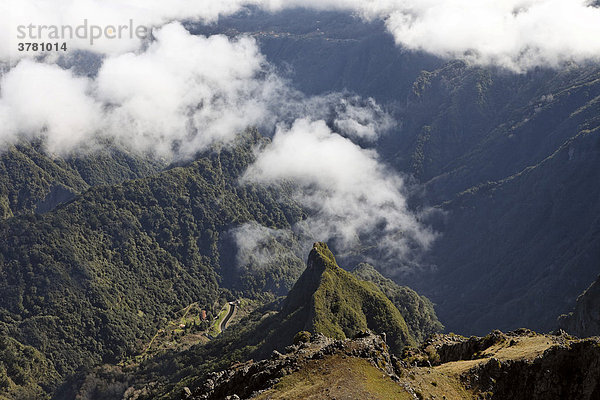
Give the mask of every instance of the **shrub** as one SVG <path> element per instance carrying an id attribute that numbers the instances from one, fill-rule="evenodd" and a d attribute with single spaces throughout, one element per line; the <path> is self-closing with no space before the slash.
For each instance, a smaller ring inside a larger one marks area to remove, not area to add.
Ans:
<path id="1" fill-rule="evenodd" d="M 302 343 L 306 343 L 310 342 L 311 337 L 311 333 L 307 331 L 300 331 L 294 336 L 293 343 L 296 345 Z"/>

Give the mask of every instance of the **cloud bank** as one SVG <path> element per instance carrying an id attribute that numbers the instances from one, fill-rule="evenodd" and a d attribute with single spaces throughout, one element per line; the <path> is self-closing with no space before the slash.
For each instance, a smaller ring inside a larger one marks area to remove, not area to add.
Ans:
<path id="1" fill-rule="evenodd" d="M 591 1 L 575 0 L 482 0 L 478 1 L 460 0 L 428 0 L 410 2 L 408 6 L 390 12 L 385 19 L 387 28 L 393 35 L 397 43 L 406 48 L 426 51 L 445 58 L 452 57 L 463 58 L 478 64 L 496 65 L 518 71 L 522 71 L 538 66 L 557 67 L 568 61 L 583 62 L 587 60 L 596 61 L 600 60 L 600 8 L 590 6 Z"/>
<path id="2" fill-rule="evenodd" d="M 256 161 L 246 172 L 241 181 L 268 184 L 277 184 L 284 181 L 292 181 L 299 187 L 294 199 L 311 211 L 309 218 L 294 228 L 300 235 L 316 240 L 335 241 L 337 248 L 347 252 L 356 250 L 361 246 L 373 246 L 380 249 L 379 261 L 403 260 L 429 247 L 435 238 L 435 234 L 422 224 L 406 204 L 406 187 L 403 178 L 387 168 L 379 161 L 377 153 L 362 148 L 331 130 L 324 122 L 299 119 L 289 128 L 280 128 L 267 148 L 260 152 Z"/>
<path id="3" fill-rule="evenodd" d="M 231 39 L 221 35 L 207 37 L 190 35 L 179 23 L 171 23 L 154 32 L 155 40 L 142 51 L 106 57 L 94 79 L 78 76 L 53 64 L 24 59 L 2 77 L 0 84 L 0 143 L 11 143 L 24 136 L 29 138 L 43 136 L 50 152 L 62 154 L 92 146 L 95 141 L 110 139 L 134 150 L 152 152 L 165 157 L 189 157 L 218 141 L 227 142 L 248 126 L 258 126 L 269 132 L 280 122 L 290 123 L 303 116 L 327 120 L 346 136 L 372 141 L 383 131 L 393 128 L 394 122 L 377 103 L 370 99 L 339 93 L 310 97 L 290 88 L 267 64 L 254 39 L 246 37 Z"/>
<path id="4" fill-rule="evenodd" d="M 185 143 L 184 151 L 201 150 L 216 140 L 225 140 L 250 125 L 260 124 L 267 117 L 271 91 L 283 90 L 285 86 L 280 80 L 264 71 L 264 60 L 254 40 L 247 38 L 230 40 L 223 36 L 204 37 L 190 35 L 179 23 L 172 23 L 155 32 L 156 39 L 142 52 L 106 57 L 95 78 L 78 77 L 56 65 L 23 60 L 2 77 L 1 88 L 0 109 L 7 122 L 0 127 L 0 138 L 7 143 L 22 135 L 32 136 L 43 135 L 51 152 L 66 153 L 96 140 L 109 137 L 137 151 L 152 151 L 162 155 L 169 155 L 174 144 Z"/>
<path id="5" fill-rule="evenodd" d="M 497 65 L 519 71 L 538 66 L 557 66 L 567 61 L 583 62 L 589 60 L 598 61 L 600 54 L 600 9 L 590 0 L 372 0 L 221 0 L 175 0 L 167 2 L 156 0 L 139 1 L 135 0 L 69 0 L 65 1 L 19 0 L 7 0 L 0 11 L 0 27 L 8 38 L 15 38 L 18 25 L 79 25 L 87 18 L 90 24 L 102 26 L 127 25 L 131 19 L 138 25 L 156 27 L 175 20 L 195 20 L 207 23 L 216 22 L 220 16 L 231 15 L 250 5 L 274 12 L 295 7 L 352 12 L 366 19 L 382 19 L 400 47 L 411 50 L 421 50 L 443 57 L 462 58 L 478 64 Z M 72 40 L 69 44 L 73 49 L 83 49 L 111 55 L 132 51 L 140 47 L 144 41 L 137 38 L 113 39 L 101 38 L 92 47 L 87 39 Z M 0 57 L 5 60 L 10 58 L 17 59 L 25 55 L 16 50 L 16 39 L 0 42 Z"/>
<path id="6" fill-rule="evenodd" d="M 1 83 L 0 116 L 6 123 L 0 126 L 0 137 L 3 143 L 15 142 L 21 137 L 43 137 L 50 153 L 63 154 L 94 146 L 94 142 L 109 139 L 133 150 L 150 152 L 165 157 L 190 157 L 216 143 L 227 143 L 248 126 L 260 126 L 275 132 L 272 144 L 256 154 L 257 159 L 244 176 L 243 181 L 272 185 L 291 180 L 298 188 L 296 200 L 311 211 L 311 217 L 294 228 L 295 232 L 280 232 L 257 226 L 243 226 L 233 232 L 239 251 L 237 262 L 241 265 L 270 265 L 278 259 L 264 243 L 290 241 L 292 237 L 314 240 L 335 241 L 339 249 L 349 249 L 361 243 L 371 243 L 386 249 L 386 257 L 405 257 L 413 250 L 426 248 L 433 239 L 433 234 L 420 224 L 406 206 L 403 180 L 382 165 L 374 151 L 363 149 L 353 141 L 368 143 L 394 126 L 394 120 L 373 100 L 342 93 L 308 97 L 290 87 L 267 64 L 254 39 L 243 37 L 233 39 L 218 35 L 208 37 L 191 35 L 178 23 L 171 23 L 155 31 L 154 40 L 141 51 L 107 56 L 94 78 L 78 76 L 54 64 L 24 59 L 3 76 Z"/>
<path id="7" fill-rule="evenodd" d="M 93 145 L 108 138 L 137 151 L 150 151 L 163 156 L 188 157 L 216 142 L 227 142 L 250 124 L 275 131 L 272 144 L 258 153 L 256 163 L 249 168 L 242 181 L 271 185 L 290 180 L 298 187 L 295 199 L 312 212 L 310 218 L 294 228 L 298 236 L 332 241 L 345 252 L 363 244 L 380 249 L 381 259 L 404 259 L 429 246 L 436 237 L 406 205 L 407 189 L 403 178 L 387 169 L 379 160 L 377 154 L 356 144 L 372 141 L 395 123 L 375 101 L 341 93 L 307 97 L 292 88 L 268 66 L 255 41 L 247 36 L 231 39 L 218 35 L 207 37 L 190 35 L 176 20 L 196 20 L 209 23 L 253 5 L 273 12 L 288 8 L 299 7 L 350 12 L 368 20 L 381 19 L 400 48 L 423 51 L 447 58 L 461 58 L 477 64 L 495 65 L 521 72 L 537 66 L 557 67 L 566 62 L 598 61 L 600 54 L 600 9 L 583 0 L 394 0 L 286 0 L 173 0 L 118 0 L 9 0 L 0 4 L 0 29 L 9 40 L 0 42 L 0 59 L 5 63 L 0 85 L 0 145 L 43 135 L 50 152 L 63 154 Z M 87 18 L 89 24 L 104 26 L 129 24 L 155 27 L 152 38 L 98 39 L 92 46 L 87 38 L 69 41 L 69 48 L 95 52 L 105 56 L 95 77 L 83 77 L 57 66 L 57 55 L 17 52 L 17 25 L 79 25 Z M 256 228 L 240 231 L 248 249 L 263 245 L 242 235 L 281 235 Z"/>
<path id="8" fill-rule="evenodd" d="M 1 96 L 0 101 L 0 146 L 16 141 L 19 137 L 34 138 L 41 134 L 48 139 L 48 147 L 53 150 L 58 149 L 71 149 L 95 135 L 95 128 L 101 121 L 102 109 L 96 101 L 87 95 L 90 83 L 87 79 L 75 77 L 69 72 L 55 66 L 25 60 L 0 79 Z"/>

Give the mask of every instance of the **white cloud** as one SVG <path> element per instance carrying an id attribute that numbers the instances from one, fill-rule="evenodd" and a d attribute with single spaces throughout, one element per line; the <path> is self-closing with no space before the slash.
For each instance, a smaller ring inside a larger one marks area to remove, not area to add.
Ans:
<path id="1" fill-rule="evenodd" d="M 281 260 L 283 252 L 282 247 L 287 252 L 293 252 L 296 245 L 296 240 L 292 231 L 285 229 L 275 229 L 265 227 L 255 222 L 249 222 L 233 228 L 230 232 L 236 244 L 237 249 L 236 260 L 238 267 L 254 266 L 260 268 L 264 267 Z M 306 255 L 302 254 L 299 256 L 303 257 Z"/>
<path id="2" fill-rule="evenodd" d="M 110 106 L 107 131 L 118 132 L 118 138 L 138 149 L 153 149 L 163 153 L 169 152 L 174 141 L 185 144 L 182 150 L 191 152 L 202 149 L 217 140 L 226 140 L 250 125 L 259 125 L 267 118 L 268 94 L 273 86 L 280 87 L 284 84 L 276 78 L 265 74 L 265 62 L 254 40 L 249 38 L 231 40 L 223 36 L 191 36 L 180 24 L 172 23 L 156 32 L 156 40 L 142 53 L 136 54 L 130 53 L 109 58 L 103 64 L 95 81 L 98 100 Z"/>
<path id="3" fill-rule="evenodd" d="M 600 9 L 588 5 L 589 1 L 577 0 L 505 0 L 501 1 L 487 0 L 474 1 L 464 0 L 427 0 L 404 2 L 404 6 L 387 13 L 386 25 L 398 44 L 406 48 L 422 50 L 444 57 L 454 57 L 465 58 L 477 63 L 501 66 L 519 71 L 538 66 L 557 66 L 566 61 L 582 62 L 586 60 L 598 61 L 600 56 Z"/>
<path id="4" fill-rule="evenodd" d="M 89 83 L 87 79 L 73 76 L 70 72 L 53 65 L 42 64 L 24 60 L 3 77 L 0 83 L 2 94 L 0 101 L 0 143 L 13 142 L 18 136 L 35 137 L 41 135 L 47 138 L 46 142 L 51 152 L 72 150 L 91 137 L 102 118 L 102 110 L 99 104 L 88 95 Z"/>
<path id="5" fill-rule="evenodd" d="M 414 251 L 426 250 L 435 238 L 435 234 L 421 224 L 406 203 L 406 191 L 403 179 L 383 165 L 374 151 L 362 149 L 351 141 L 331 131 L 323 121 L 311 121 L 307 119 L 301 119 L 296 121 L 290 129 L 280 128 L 269 146 L 258 154 L 256 162 L 246 172 L 242 181 L 269 184 L 277 184 L 283 181 L 293 181 L 299 188 L 295 199 L 312 212 L 310 218 L 294 228 L 303 235 L 318 240 L 335 240 L 344 251 L 359 245 L 374 245 L 383 250 L 382 258 L 406 258 Z"/>
<path id="6" fill-rule="evenodd" d="M 1 83 L 0 114 L 3 118 L 0 139 L 4 142 L 9 142 L 19 136 L 46 136 L 50 150 L 65 153 L 81 145 L 87 145 L 100 136 L 115 138 L 132 149 L 141 151 L 152 150 L 167 156 L 175 142 L 183 143 L 182 155 L 191 154 L 218 140 L 227 140 L 250 125 L 261 124 L 268 114 L 269 93 L 274 87 L 285 88 L 283 82 L 270 74 L 254 40 L 249 38 L 231 40 L 223 36 L 191 36 L 179 23 L 172 23 L 155 32 L 156 39 L 142 52 L 112 56 L 105 59 L 95 79 L 74 76 L 71 72 L 54 65 L 24 59 L 4 75 Z"/>
<path id="7" fill-rule="evenodd" d="M 369 98 L 365 104 L 356 104 L 348 99 L 341 99 L 336 108 L 336 114 L 333 124 L 337 130 L 354 139 L 363 139 L 369 141 L 374 141 L 383 132 L 390 130 L 396 125 L 394 120 L 376 103 L 374 99 Z"/>
<path id="8" fill-rule="evenodd" d="M 81 145 L 88 146 L 101 137 L 109 137 L 134 150 L 154 152 L 169 157 L 174 146 L 178 146 L 177 157 L 191 156 L 218 141 L 226 142 L 249 126 L 258 126 L 269 132 L 281 121 L 290 123 L 301 116 L 328 119 L 349 137 L 371 140 L 393 126 L 393 121 L 373 99 L 366 100 L 347 94 L 333 93 L 323 96 L 307 97 L 288 86 L 286 81 L 277 76 L 266 62 L 254 39 L 246 37 L 231 39 L 221 35 L 207 37 L 190 35 L 179 23 L 171 23 L 155 31 L 155 40 L 142 51 L 106 57 L 95 78 L 79 77 L 52 64 L 23 59 L 3 77 L 1 84 L 0 113 L 3 127 L 0 131 L 0 138 L 4 143 L 14 141 L 20 136 L 45 136 L 50 149 L 58 153 L 70 152 Z"/>
<path id="9" fill-rule="evenodd" d="M 175 0 L 167 2 L 159 0 L 51 0 L 7 0 L 0 11 L 0 28 L 9 40 L 0 41 L 0 58 L 5 60 L 9 57 L 16 59 L 27 55 L 16 50 L 17 25 L 81 25 L 86 18 L 89 24 L 105 27 L 109 25 L 128 25 L 131 19 L 135 25 L 158 27 L 175 20 L 192 19 L 208 23 L 216 21 L 220 15 L 230 15 L 249 5 L 258 6 L 271 11 L 297 7 L 340 10 L 355 13 L 367 19 L 382 19 L 398 44 L 407 49 L 421 50 L 445 57 L 465 58 L 477 63 L 498 65 L 520 71 L 536 66 L 557 66 L 566 61 L 598 60 L 600 56 L 600 9 L 592 6 L 590 0 L 320 0 L 220 0 Z M 141 40 L 124 35 L 121 40 L 102 38 L 91 47 L 88 39 L 69 41 L 70 49 L 84 49 L 106 54 L 120 54 L 140 48 Z"/>

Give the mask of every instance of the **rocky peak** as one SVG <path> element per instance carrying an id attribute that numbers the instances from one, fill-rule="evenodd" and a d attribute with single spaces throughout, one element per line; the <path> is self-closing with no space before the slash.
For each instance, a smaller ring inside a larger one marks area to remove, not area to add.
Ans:
<path id="1" fill-rule="evenodd" d="M 315 242 L 307 260 L 307 267 L 287 296 L 284 307 L 284 313 L 290 313 L 300 308 L 307 306 L 307 302 L 320 285 L 323 273 L 328 269 L 342 269 L 337 266 L 335 257 L 328 247 L 326 243 L 320 242 Z"/>
<path id="2" fill-rule="evenodd" d="M 387 333 L 392 351 L 398 351 L 407 344 L 415 344 L 414 339 L 408 330 L 405 320 L 400 312 L 381 290 L 371 283 L 360 280 L 354 275 L 338 266 L 334 256 L 325 243 L 316 242 L 308 257 L 307 267 L 286 298 L 282 313 L 284 319 L 293 319 L 296 331 L 305 330 L 315 333 L 321 333 L 336 339 L 353 338 L 358 331 L 369 329 L 379 333 Z"/>

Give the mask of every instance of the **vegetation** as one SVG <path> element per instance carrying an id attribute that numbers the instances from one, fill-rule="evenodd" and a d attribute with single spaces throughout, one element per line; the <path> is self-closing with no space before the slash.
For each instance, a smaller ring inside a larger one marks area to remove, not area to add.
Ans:
<path id="1" fill-rule="evenodd" d="M 15 399 L 43 399 L 49 397 L 48 393 L 53 389 L 55 384 L 60 377 L 52 365 L 42 353 L 30 346 L 26 346 L 18 342 L 14 339 L 2 334 L 0 338 L 0 398 Z"/>
<path id="2" fill-rule="evenodd" d="M 406 286 L 400 286 L 393 281 L 384 277 L 372 266 L 362 262 L 356 269 L 352 271 L 358 278 L 373 283 L 388 297 L 401 313 L 407 323 L 410 333 L 418 342 L 422 342 L 431 334 L 443 331 L 443 326 L 439 321 L 435 313 L 433 305 L 430 300 Z"/>
<path id="3" fill-rule="evenodd" d="M 260 394 L 256 399 L 312 399 L 335 398 L 388 399 L 409 399 L 413 398 L 406 390 L 364 359 L 335 355 L 324 360 L 317 360 L 311 361 L 299 371 L 286 376 L 271 389 Z"/>
<path id="4" fill-rule="evenodd" d="M 208 152 L 189 165 L 170 169 L 158 175 L 109 186 L 95 186 L 68 203 L 44 215 L 26 214 L 1 221 L 0 230 L 0 319 L 10 336 L 22 343 L 34 347 L 46 356 L 61 375 L 68 376 L 80 367 L 91 367 L 100 363 L 116 363 L 140 352 L 162 326 L 180 310 L 193 302 L 215 314 L 214 305 L 225 289 L 220 285 L 225 285 L 232 290 L 244 290 L 250 297 L 269 289 L 257 284 L 242 286 L 241 281 L 250 280 L 252 271 L 237 275 L 236 264 L 220 263 L 223 254 L 235 254 L 233 243 L 224 240 L 232 226 L 252 221 L 271 228 L 284 228 L 303 217 L 302 209 L 286 199 L 284 191 L 237 185 L 237 178 L 253 158 L 252 148 L 263 140 L 257 132 L 249 132 L 235 146 Z M 286 283 L 276 283 L 283 277 L 272 265 L 273 277 L 267 279 L 284 288 Z"/>
<path id="5" fill-rule="evenodd" d="M 31 143 L 23 142 L 3 150 L 0 154 L 0 220 L 17 215 L 36 211 L 47 212 L 63 202 L 70 200 L 92 186 L 103 184 L 112 184 L 153 174 L 165 167 L 164 163 L 153 158 L 133 154 L 107 143 L 105 148 L 97 149 L 86 154 L 76 154 L 65 158 L 49 156 L 45 151 L 43 141 L 36 141 Z"/>
<path id="6" fill-rule="evenodd" d="M 298 345 L 296 344 L 306 343 L 310 342 L 311 337 L 311 333 L 307 331 L 300 331 L 295 335 L 293 340 L 293 344 Z"/>

